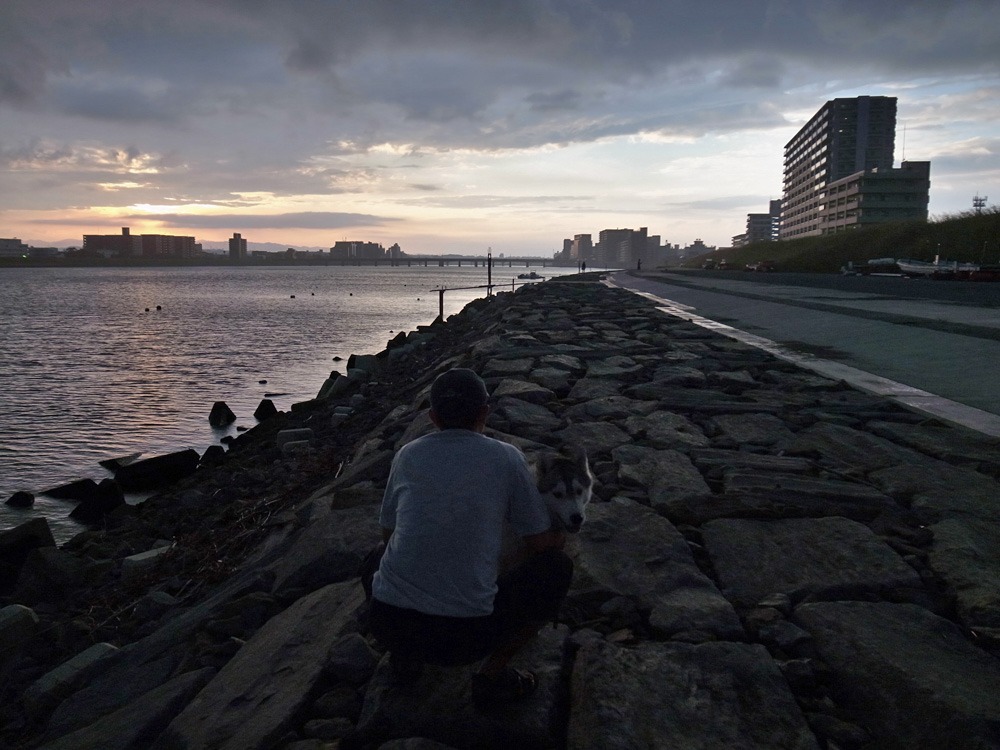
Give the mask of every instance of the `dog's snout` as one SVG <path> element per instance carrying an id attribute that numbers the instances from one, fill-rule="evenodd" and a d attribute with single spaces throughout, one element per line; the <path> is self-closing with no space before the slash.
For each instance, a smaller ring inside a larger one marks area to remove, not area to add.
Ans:
<path id="1" fill-rule="evenodd" d="M 578 528 L 582 525 L 584 519 L 581 514 L 574 514 L 570 516 L 571 527 Z"/>

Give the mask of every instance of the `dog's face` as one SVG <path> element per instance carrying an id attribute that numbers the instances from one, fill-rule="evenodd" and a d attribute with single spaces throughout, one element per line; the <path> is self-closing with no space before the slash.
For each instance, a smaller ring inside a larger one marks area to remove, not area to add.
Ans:
<path id="1" fill-rule="evenodd" d="M 586 517 L 586 508 L 592 496 L 593 477 L 590 471 L 586 453 L 580 449 L 559 453 L 543 454 L 535 460 L 535 471 L 538 489 L 549 511 L 553 530 L 574 533 L 579 531 Z"/>

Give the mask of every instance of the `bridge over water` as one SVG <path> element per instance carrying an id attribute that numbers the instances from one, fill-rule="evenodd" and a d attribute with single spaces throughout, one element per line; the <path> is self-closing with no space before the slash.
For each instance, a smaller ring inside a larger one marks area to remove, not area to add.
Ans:
<path id="1" fill-rule="evenodd" d="M 442 256 L 420 255 L 409 255 L 395 258 L 327 258 L 324 262 L 329 265 L 356 266 L 448 266 L 452 265 L 463 266 L 484 267 L 491 261 L 494 268 L 507 267 L 544 267 L 554 266 L 575 267 L 576 263 L 557 262 L 551 258 L 534 256 L 518 257 L 494 257 L 490 259 L 482 256 L 464 256 L 450 255 Z"/>

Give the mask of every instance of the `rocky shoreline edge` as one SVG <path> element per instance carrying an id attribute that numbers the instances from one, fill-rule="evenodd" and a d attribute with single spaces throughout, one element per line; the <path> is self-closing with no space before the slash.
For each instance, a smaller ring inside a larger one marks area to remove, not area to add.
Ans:
<path id="1" fill-rule="evenodd" d="M 579 748 L 714 747 L 741 748 L 1000 748 L 1000 441 L 927 418 L 661 312 L 649 301 L 587 275 L 547 281 L 471 303 L 457 316 L 395 338 L 381 354 L 352 358 L 347 375 L 327 380 L 316 399 L 267 419 L 235 440 L 228 451 L 140 505 L 121 507 L 62 546 L 27 544 L 12 594 L 0 602 L 0 743 L 13 748 Z M 482 714 L 470 705 L 468 669 L 429 669 L 413 688 L 392 688 L 382 655 L 365 632 L 363 593 L 354 573 L 378 537 L 377 507 L 394 449 L 432 427 L 425 415 L 427 390 L 436 373 L 453 366 L 470 366 L 485 378 L 494 397 L 488 432 L 532 452 L 569 444 L 586 447 L 598 481 L 587 524 L 568 546 L 576 565 L 574 584 L 559 619 L 519 658 L 540 676 L 540 690 L 524 703 Z"/>

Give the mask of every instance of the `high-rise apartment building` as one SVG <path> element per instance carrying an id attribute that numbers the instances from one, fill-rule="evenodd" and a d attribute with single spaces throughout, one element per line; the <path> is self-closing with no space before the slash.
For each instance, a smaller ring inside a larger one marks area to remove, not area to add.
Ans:
<path id="1" fill-rule="evenodd" d="M 247 260 L 247 240 L 242 237 L 241 233 L 234 233 L 228 242 L 229 256 L 230 260 L 234 262 L 241 262 Z"/>
<path id="2" fill-rule="evenodd" d="M 895 97 L 863 96 L 854 98 L 840 98 L 828 101 L 786 145 L 784 155 L 784 184 L 779 238 L 786 239 L 823 234 L 824 213 L 823 208 L 828 184 L 861 172 L 878 169 L 891 169 L 893 165 L 897 101 Z"/>

